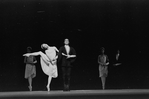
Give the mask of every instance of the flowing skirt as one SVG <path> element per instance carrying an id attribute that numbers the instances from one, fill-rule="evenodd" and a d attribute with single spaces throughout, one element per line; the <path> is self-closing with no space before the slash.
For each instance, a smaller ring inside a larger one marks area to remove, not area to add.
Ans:
<path id="1" fill-rule="evenodd" d="M 28 79 L 30 77 L 34 78 L 35 76 L 36 78 L 36 69 L 35 65 L 31 64 L 26 64 L 25 73 L 25 78 Z"/>
<path id="2" fill-rule="evenodd" d="M 57 69 L 57 65 L 56 64 L 52 65 L 50 62 L 48 66 L 43 59 L 41 58 L 43 57 L 40 57 L 41 67 L 43 71 L 45 74 L 54 78 L 56 78 L 58 75 Z"/>
<path id="3" fill-rule="evenodd" d="M 105 66 L 99 65 L 99 77 L 107 77 L 108 75 L 108 66 Z"/>

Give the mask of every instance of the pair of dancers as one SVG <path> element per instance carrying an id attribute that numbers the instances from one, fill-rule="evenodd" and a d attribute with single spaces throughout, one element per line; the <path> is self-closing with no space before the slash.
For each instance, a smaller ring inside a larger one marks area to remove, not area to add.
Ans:
<path id="1" fill-rule="evenodd" d="M 102 54 L 98 56 L 99 70 L 99 77 L 101 78 L 102 86 L 103 91 L 105 88 L 106 77 L 108 76 L 108 70 L 109 60 L 108 56 L 103 52 L 105 52 L 105 48 L 103 47 L 102 46 L 101 51 Z M 122 64 L 118 62 L 117 61 L 119 60 L 120 52 L 118 49 L 116 56 L 116 63 L 113 64 L 113 66 L 118 66 Z"/>
<path id="2" fill-rule="evenodd" d="M 40 59 L 41 67 L 43 71 L 47 76 L 48 74 L 48 81 L 47 86 L 46 86 L 48 91 L 50 91 L 50 85 L 52 78 L 56 78 L 58 76 L 57 67 L 57 60 L 58 56 L 56 52 L 60 52 L 59 51 L 55 46 L 50 46 L 46 44 L 43 44 L 42 43 L 41 48 L 45 50 L 45 53 L 44 53 L 41 51 L 30 53 L 30 52 L 23 55 L 24 56 L 28 57 L 32 56 L 36 56 L 40 55 L 41 56 Z M 30 86 L 29 84 L 30 91 L 32 90 L 32 86 L 30 80 L 29 82 Z"/>

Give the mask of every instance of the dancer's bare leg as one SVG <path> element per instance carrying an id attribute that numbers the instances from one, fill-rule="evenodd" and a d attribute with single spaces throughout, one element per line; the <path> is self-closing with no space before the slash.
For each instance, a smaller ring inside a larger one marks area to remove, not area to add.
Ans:
<path id="1" fill-rule="evenodd" d="M 50 75 L 48 78 L 47 90 L 50 91 L 50 85 L 52 78 Z"/>
<path id="2" fill-rule="evenodd" d="M 30 91 L 32 91 L 32 77 L 29 77 L 28 79 L 29 85 L 30 86 L 28 86 Z"/>
<path id="3" fill-rule="evenodd" d="M 101 77 L 102 84 L 102 88 L 105 89 L 105 87 L 106 77 Z"/>

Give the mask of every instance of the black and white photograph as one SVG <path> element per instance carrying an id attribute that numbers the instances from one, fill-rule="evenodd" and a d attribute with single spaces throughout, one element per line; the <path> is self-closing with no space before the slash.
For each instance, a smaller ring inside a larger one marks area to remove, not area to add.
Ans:
<path id="1" fill-rule="evenodd" d="M 149 20 L 149 0 L 0 0 L 0 98 L 24 98 L 33 98 L 44 99 L 50 98 L 57 99 L 61 98 L 70 99 L 74 99 L 78 98 L 85 99 L 112 99 L 110 98 L 117 99 L 145 99 L 149 98 L 149 64 L 148 60 L 149 52 L 148 42 Z"/>

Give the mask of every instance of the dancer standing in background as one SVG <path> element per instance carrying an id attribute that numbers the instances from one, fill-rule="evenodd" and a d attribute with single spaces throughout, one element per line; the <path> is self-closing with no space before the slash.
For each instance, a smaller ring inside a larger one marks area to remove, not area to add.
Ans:
<path id="1" fill-rule="evenodd" d="M 45 49 L 45 53 L 41 52 L 42 51 L 37 52 L 29 53 L 22 55 L 25 56 L 32 56 L 30 55 L 35 56 L 41 55 L 39 56 L 41 56 L 40 59 L 42 69 L 45 74 L 48 75 L 48 79 L 47 90 L 50 91 L 50 85 L 52 78 L 56 78 L 58 76 L 57 69 L 57 61 L 58 55 L 57 57 L 56 51 L 59 52 L 57 48 L 54 46 L 53 47 L 46 44 L 42 44 L 41 47 L 43 49 Z"/>
<path id="2" fill-rule="evenodd" d="M 102 54 L 98 56 L 99 70 L 99 77 L 101 78 L 102 84 L 102 89 L 106 89 L 105 88 L 106 77 L 108 76 L 108 67 L 109 61 L 108 56 L 104 54 L 105 50 L 102 46 L 101 50 Z"/>
<path id="3" fill-rule="evenodd" d="M 28 79 L 29 85 L 30 86 L 28 86 L 30 91 L 32 91 L 32 80 L 35 76 L 36 78 L 36 70 L 35 63 L 37 63 L 37 61 L 35 57 L 33 56 L 28 56 L 30 57 L 25 57 L 24 59 L 24 63 L 26 63 L 25 74 L 25 78 Z M 31 47 L 27 47 L 27 53 L 31 53 L 32 48 Z"/>
<path id="4" fill-rule="evenodd" d="M 114 66 L 118 66 L 122 64 L 119 62 L 120 51 L 118 50 L 116 54 L 116 64 L 115 62 Z"/>
<path id="5" fill-rule="evenodd" d="M 76 52 L 74 48 L 69 46 L 69 39 L 65 39 L 64 42 L 64 46 L 62 46 L 59 50 L 59 58 L 58 59 L 59 61 L 62 60 L 62 66 L 61 64 L 62 68 L 62 72 L 63 78 L 64 89 L 62 90 L 66 91 L 69 91 L 70 89 L 69 90 L 70 84 L 70 76 L 72 68 L 72 64 L 75 60 L 76 54 Z"/>

